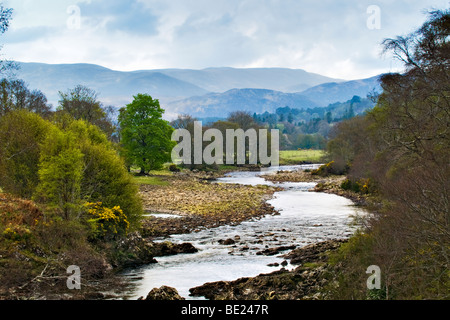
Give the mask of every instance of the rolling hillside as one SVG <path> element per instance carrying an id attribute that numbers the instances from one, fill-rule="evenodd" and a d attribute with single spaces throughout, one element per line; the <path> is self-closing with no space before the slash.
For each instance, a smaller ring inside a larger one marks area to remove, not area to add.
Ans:
<path id="1" fill-rule="evenodd" d="M 289 106 L 300 109 L 305 108 L 312 108 L 320 106 L 299 93 L 285 93 L 273 90 L 257 89 L 233 89 L 223 93 L 214 93 L 201 96 L 193 97 L 178 101 L 167 103 L 170 110 L 179 114 L 189 114 L 199 118 L 210 117 L 226 117 L 230 112 L 243 110 L 255 113 L 262 113 L 266 112 L 273 113 L 277 109 L 281 107 Z"/>
<path id="2" fill-rule="evenodd" d="M 81 83 L 99 93 L 99 99 L 106 105 L 121 107 L 130 102 L 137 93 L 147 93 L 160 100 L 168 118 L 172 118 L 181 113 L 189 114 L 199 117 L 226 117 L 231 111 L 242 110 L 259 113 L 272 112 L 281 107 L 302 108 L 327 107 L 330 103 L 347 101 L 355 95 L 363 97 L 378 87 L 377 77 L 363 80 L 345 81 L 329 78 L 299 69 L 267 68 L 244 69 L 228 68 L 211 68 L 200 70 L 177 69 L 146 70 L 127 72 L 116 71 L 96 65 L 88 64 L 64 64 L 54 65 L 38 63 L 18 63 L 20 68 L 16 73 L 17 78 L 23 79 L 31 89 L 41 90 L 55 107 L 58 103 L 58 91 L 66 91 Z"/>

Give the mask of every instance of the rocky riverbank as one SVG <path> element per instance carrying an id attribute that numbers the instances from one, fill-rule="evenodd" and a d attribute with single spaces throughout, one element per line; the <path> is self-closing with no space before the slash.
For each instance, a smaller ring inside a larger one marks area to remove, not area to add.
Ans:
<path id="1" fill-rule="evenodd" d="M 339 185 L 346 179 L 345 176 L 331 175 L 324 177 L 317 175 L 312 174 L 311 170 L 304 170 L 301 169 L 293 171 L 279 171 L 275 173 L 271 174 L 267 174 L 260 176 L 265 179 L 272 182 L 315 182 L 319 184 L 334 184 Z"/>
<path id="2" fill-rule="evenodd" d="M 256 253 L 262 255 L 279 255 L 287 250 L 292 250 L 288 254 L 281 256 L 286 260 L 280 265 L 284 268 L 269 274 L 264 274 L 251 278 L 244 278 L 233 281 L 208 283 L 190 290 L 192 296 L 200 296 L 212 300 L 271 300 L 326 299 L 326 288 L 333 285 L 333 273 L 336 269 L 328 263 L 329 254 L 338 250 L 345 240 L 332 240 L 299 248 L 292 246 L 269 247 Z M 234 185 L 218 185 L 204 187 L 202 179 L 185 178 L 182 183 L 177 182 L 177 186 L 182 185 L 179 191 L 173 186 L 166 189 L 169 197 L 162 200 L 153 200 L 146 202 L 150 209 L 157 203 L 160 212 L 163 207 L 173 209 L 164 212 L 180 214 L 182 218 L 167 219 L 149 218 L 147 231 L 154 236 L 166 236 L 171 234 L 192 232 L 199 228 L 210 228 L 225 224 L 238 224 L 255 215 L 255 211 L 250 211 L 236 216 L 235 212 L 220 212 L 220 210 L 211 210 L 209 214 L 199 214 L 193 210 L 183 211 L 179 207 L 190 208 L 194 207 L 191 201 L 186 201 L 185 189 L 198 190 L 206 188 L 206 195 L 193 192 L 193 198 L 200 202 L 211 200 L 217 204 L 224 200 L 229 201 L 230 195 L 238 191 L 245 195 L 251 190 L 251 194 L 255 195 L 255 187 L 249 187 Z M 341 176 L 320 177 L 313 175 L 307 171 L 300 170 L 292 172 L 282 171 L 272 174 L 268 174 L 261 177 L 274 182 L 317 182 L 317 187 L 311 191 L 332 193 L 347 197 L 353 200 L 358 200 L 357 195 L 351 194 L 344 194 L 340 186 L 346 177 Z M 276 214 L 270 207 L 264 208 L 264 200 L 270 198 L 276 190 L 265 187 L 266 193 L 257 194 L 263 205 L 258 208 L 259 215 Z M 177 299 L 177 295 L 172 294 L 172 287 L 167 295 L 165 289 L 156 289 L 146 298 L 150 300 L 171 297 Z M 147 195 L 155 195 L 152 189 L 143 188 Z M 223 245 L 233 244 L 233 239 L 223 240 Z M 288 260 L 291 266 L 298 266 L 291 270 L 287 270 Z M 176 201 L 183 199 L 181 203 Z"/>
<path id="3" fill-rule="evenodd" d="M 309 245 L 305 247 L 295 249 L 282 257 L 290 261 L 290 265 L 299 265 L 294 270 L 287 270 L 283 268 L 270 274 L 264 274 L 251 278 L 243 278 L 233 281 L 223 281 L 208 283 L 190 290 L 191 296 L 198 297 L 205 297 L 210 300 L 301 300 L 326 299 L 326 287 L 332 284 L 332 275 L 334 271 L 328 262 L 330 254 L 339 249 L 346 240 L 331 240 L 325 242 Z"/>
<path id="4" fill-rule="evenodd" d="M 140 190 L 145 210 L 149 213 L 166 213 L 179 215 L 173 218 L 161 218 L 151 215 L 145 217 L 140 231 L 132 234 L 105 251 L 111 253 L 104 262 L 105 268 L 108 272 L 97 280 L 93 279 L 83 283 L 83 290 L 79 292 L 59 293 L 51 288 L 51 294 L 35 295 L 35 299 L 52 299 L 59 300 L 72 299 L 81 300 L 114 299 L 119 298 L 129 283 L 123 283 L 123 278 L 117 276 L 117 271 L 127 268 L 133 268 L 157 262 L 158 257 L 183 253 L 194 253 L 198 250 L 188 243 L 176 245 L 169 242 L 155 242 L 156 239 L 166 238 L 171 235 L 189 233 L 225 225 L 237 225 L 250 219 L 279 214 L 267 202 L 279 188 L 263 186 L 250 186 L 216 183 L 212 181 L 223 175 L 200 172 L 189 172 L 161 177 L 168 184 L 160 185 L 141 185 Z M 231 299 L 236 300 L 259 299 L 280 299 L 287 300 L 324 298 L 323 289 L 327 282 L 326 277 L 330 269 L 327 260 L 328 253 L 338 248 L 342 241 L 331 241 L 302 248 L 287 246 L 264 249 L 257 253 L 263 255 L 277 255 L 288 250 L 293 250 L 284 256 L 286 261 L 280 265 L 285 267 L 288 261 L 293 265 L 299 265 L 293 270 L 281 269 L 270 274 L 227 282 L 211 283 L 191 290 L 193 296 L 205 296 L 209 299 Z M 317 182 L 319 186 L 328 183 L 338 185 L 341 178 L 319 179 L 311 176 L 309 172 L 298 171 L 293 173 L 281 172 L 263 177 L 272 181 Z M 165 288 L 156 289 L 143 300 L 178 299 L 176 292 Z"/>
<path id="5" fill-rule="evenodd" d="M 320 192 L 338 195 L 339 196 L 352 200 L 355 205 L 361 206 L 365 206 L 368 204 L 368 200 L 367 196 L 354 192 L 350 190 L 343 190 L 341 187 L 342 182 L 346 179 L 335 179 L 337 180 L 325 181 L 327 182 L 318 183 L 314 189 L 315 192 Z"/>
<path id="6" fill-rule="evenodd" d="M 166 237 L 172 234 L 181 234 L 194 232 L 200 229 L 218 227 L 224 225 L 237 225 L 249 219 L 278 214 L 267 202 L 279 188 L 264 186 L 248 186 L 233 184 L 214 183 L 210 181 L 219 178 L 219 174 L 209 174 L 200 172 L 173 176 L 165 179 L 169 184 L 162 186 L 141 185 L 141 193 L 145 211 L 149 213 L 165 213 L 178 215 L 178 218 L 159 218 L 151 215 L 143 221 L 142 234 L 146 237 L 154 238 L 161 237 Z"/>
<path id="7" fill-rule="evenodd" d="M 265 179 L 272 182 L 315 182 L 317 184 L 312 191 L 334 194 L 344 197 L 353 201 L 357 205 L 363 206 L 367 204 L 367 199 L 364 195 L 348 190 L 343 190 L 341 187 L 342 183 L 348 178 L 342 175 L 331 175 L 323 177 L 319 175 L 313 175 L 310 170 L 298 170 L 296 171 L 279 171 L 273 174 L 268 174 L 261 176 Z"/>

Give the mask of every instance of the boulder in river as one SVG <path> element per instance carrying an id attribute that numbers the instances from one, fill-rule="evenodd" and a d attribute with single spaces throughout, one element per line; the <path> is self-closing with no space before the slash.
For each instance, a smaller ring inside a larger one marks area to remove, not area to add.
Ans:
<path id="1" fill-rule="evenodd" d="M 178 254 L 194 253 L 198 252 L 198 249 L 196 248 L 190 243 L 174 244 L 170 242 L 162 242 L 164 243 L 160 243 L 154 244 L 154 256 L 158 257 L 165 256 L 177 255 Z"/>
<path id="2" fill-rule="evenodd" d="M 243 278 L 233 281 L 220 281 L 207 283 L 201 286 L 189 289 L 190 295 L 196 297 L 204 297 L 210 300 L 309 300 L 325 299 L 321 292 L 329 285 L 329 276 L 330 272 L 336 272 L 328 264 L 328 257 L 331 252 L 335 252 L 346 240 L 330 240 L 327 241 L 296 249 L 283 257 L 290 260 L 303 258 L 302 263 L 309 262 L 311 264 L 304 266 L 300 266 L 293 270 L 289 271 L 283 268 L 277 271 L 267 274 L 261 274 L 252 278 Z"/>
<path id="3" fill-rule="evenodd" d="M 185 298 L 181 297 L 176 289 L 171 287 L 165 286 L 160 287 L 162 288 L 155 288 L 149 293 L 145 299 L 144 300 L 142 296 L 139 300 L 153 301 L 158 300 L 165 300 L 169 301 L 180 300 L 185 300 Z"/>
<path id="4" fill-rule="evenodd" d="M 219 240 L 219 242 L 218 240 L 219 244 L 224 245 L 231 245 L 235 244 L 235 240 L 231 239 L 226 239 L 228 240 Z"/>
<path id="5" fill-rule="evenodd" d="M 308 245 L 294 250 L 284 256 L 284 258 L 290 260 L 291 265 L 300 265 L 305 263 L 314 262 L 325 262 L 328 258 L 327 253 L 337 250 L 343 243 L 347 242 L 347 240 L 330 240 L 322 242 Z"/>
<path id="6" fill-rule="evenodd" d="M 291 246 L 282 246 L 274 248 L 270 248 L 260 251 L 255 254 L 259 255 L 263 255 L 270 256 L 275 255 L 283 251 L 292 250 L 296 248 L 295 244 Z"/>

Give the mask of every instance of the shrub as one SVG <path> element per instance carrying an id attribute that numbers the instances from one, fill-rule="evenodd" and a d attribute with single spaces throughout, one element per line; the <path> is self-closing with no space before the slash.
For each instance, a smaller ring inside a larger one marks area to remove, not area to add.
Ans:
<path id="1" fill-rule="evenodd" d="M 8 114 L 0 118 L 0 185 L 4 192 L 8 192 L 17 196 L 30 199 L 39 181 L 38 168 L 40 157 L 40 144 L 45 138 L 51 126 L 51 124 L 43 119 L 39 116 L 30 112 L 22 110 L 22 111 L 9 112 Z"/>
<path id="2" fill-rule="evenodd" d="M 0 224 L 5 226 L 9 224 L 21 225 L 25 225 L 31 227 L 35 226 L 37 223 L 43 219 L 43 213 L 40 208 L 36 206 L 36 204 L 31 201 L 16 198 L 8 194 L 0 193 Z"/>
<path id="3" fill-rule="evenodd" d="M 128 230 L 130 225 L 127 219 L 122 210 L 118 206 L 111 208 L 104 207 L 102 203 L 87 203 L 85 206 L 87 210 L 87 221 L 91 227 L 92 238 L 97 239 L 111 239 L 117 236 L 123 235 L 127 235 Z"/>
<path id="4" fill-rule="evenodd" d="M 19 242 L 28 240 L 31 236 L 32 234 L 30 230 L 26 227 L 22 225 L 17 225 L 9 224 L 3 232 L 3 234 L 4 238 L 10 240 Z"/>
<path id="5" fill-rule="evenodd" d="M 341 185 L 341 188 L 344 190 L 351 190 L 352 188 L 353 183 L 352 182 L 350 179 L 346 179 Z"/>
<path id="6" fill-rule="evenodd" d="M 101 130 L 95 126 L 81 120 L 64 121 L 64 126 L 60 129 L 55 127 L 51 132 L 42 146 L 40 170 L 40 183 L 37 189 L 36 198 L 57 208 L 65 219 L 78 219 L 83 211 L 83 203 L 87 201 L 93 203 L 101 202 L 105 207 L 111 208 L 119 206 L 133 227 L 138 227 L 142 211 L 142 206 L 138 194 L 138 190 L 127 170 L 124 162 L 112 144 Z"/>
<path id="7" fill-rule="evenodd" d="M 139 226 L 142 213 L 142 204 L 138 192 L 138 187 L 134 182 L 132 177 L 128 172 L 124 160 L 119 156 L 112 143 L 109 142 L 106 137 L 98 128 L 83 121 L 76 121 L 71 125 L 69 129 L 75 132 L 79 140 L 81 151 L 84 156 L 84 170 L 81 182 L 81 198 L 89 202 L 94 203 L 101 202 L 103 206 L 111 208 L 119 206 L 127 218 L 131 228 L 135 229 Z"/>
<path id="8" fill-rule="evenodd" d="M 338 251 L 331 254 L 329 260 L 331 265 L 335 267 L 335 279 L 337 286 L 334 288 L 330 288 L 330 298 L 334 300 L 351 299 L 363 300 L 367 299 L 369 293 L 366 284 L 367 277 L 366 270 L 369 266 L 375 264 L 373 250 L 375 238 L 369 234 L 358 232 L 346 243 L 342 245 Z"/>
<path id="9" fill-rule="evenodd" d="M 364 194 L 368 194 L 374 192 L 374 187 L 373 187 L 371 179 L 361 179 L 355 182 L 349 179 L 347 179 L 341 184 L 341 188 L 344 190 L 352 191 L 356 193 Z"/>
<path id="10" fill-rule="evenodd" d="M 15 111 L 0 118 L 0 185 L 4 191 L 25 198 L 29 198 L 46 205 L 65 220 L 76 220 L 80 218 L 83 212 L 83 202 L 102 202 L 105 207 L 111 208 L 119 206 L 133 229 L 139 227 L 142 211 L 142 206 L 138 188 L 126 168 L 124 161 L 119 155 L 116 149 L 99 128 L 82 120 L 74 120 L 67 116 L 63 116 L 55 120 L 55 124 L 43 119 L 38 115 L 25 111 Z"/>
<path id="11" fill-rule="evenodd" d="M 176 164 L 172 164 L 169 166 L 169 170 L 172 172 L 179 172 L 181 171 Z"/>
<path id="12" fill-rule="evenodd" d="M 78 144 L 77 138 L 69 132 L 63 132 L 54 126 L 43 143 L 41 149 L 40 163 L 38 172 L 40 180 L 38 187 L 36 188 L 35 199 L 48 204 L 59 212 L 67 220 L 77 217 L 81 210 L 81 202 L 80 198 L 81 188 L 81 182 L 83 175 L 84 164 L 83 163 L 83 155 L 77 144 Z"/>
<path id="13" fill-rule="evenodd" d="M 342 175 L 346 173 L 347 167 L 343 168 L 334 161 L 332 161 L 328 163 L 311 172 L 312 175 L 317 175 L 323 177 L 325 177 L 331 175 Z"/>

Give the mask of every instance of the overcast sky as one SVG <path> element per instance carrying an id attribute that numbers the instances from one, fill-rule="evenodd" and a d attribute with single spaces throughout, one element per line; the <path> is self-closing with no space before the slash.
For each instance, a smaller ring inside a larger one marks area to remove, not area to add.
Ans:
<path id="1" fill-rule="evenodd" d="M 13 8 L 14 14 L 10 29 L 1 38 L 3 57 L 24 62 L 65 63 L 94 63 L 116 70 L 128 71 L 133 70 L 171 68 L 201 69 L 211 67 L 283 67 L 300 69 L 342 79 L 357 79 L 370 77 L 388 71 L 396 71 L 397 66 L 389 56 L 381 56 L 381 42 L 385 38 L 406 34 L 417 29 L 426 19 L 425 11 L 433 8 L 444 9 L 450 6 L 449 0 L 411 0 L 407 1 L 361 0 L 145 0 L 3 0 L 3 6 Z"/>

